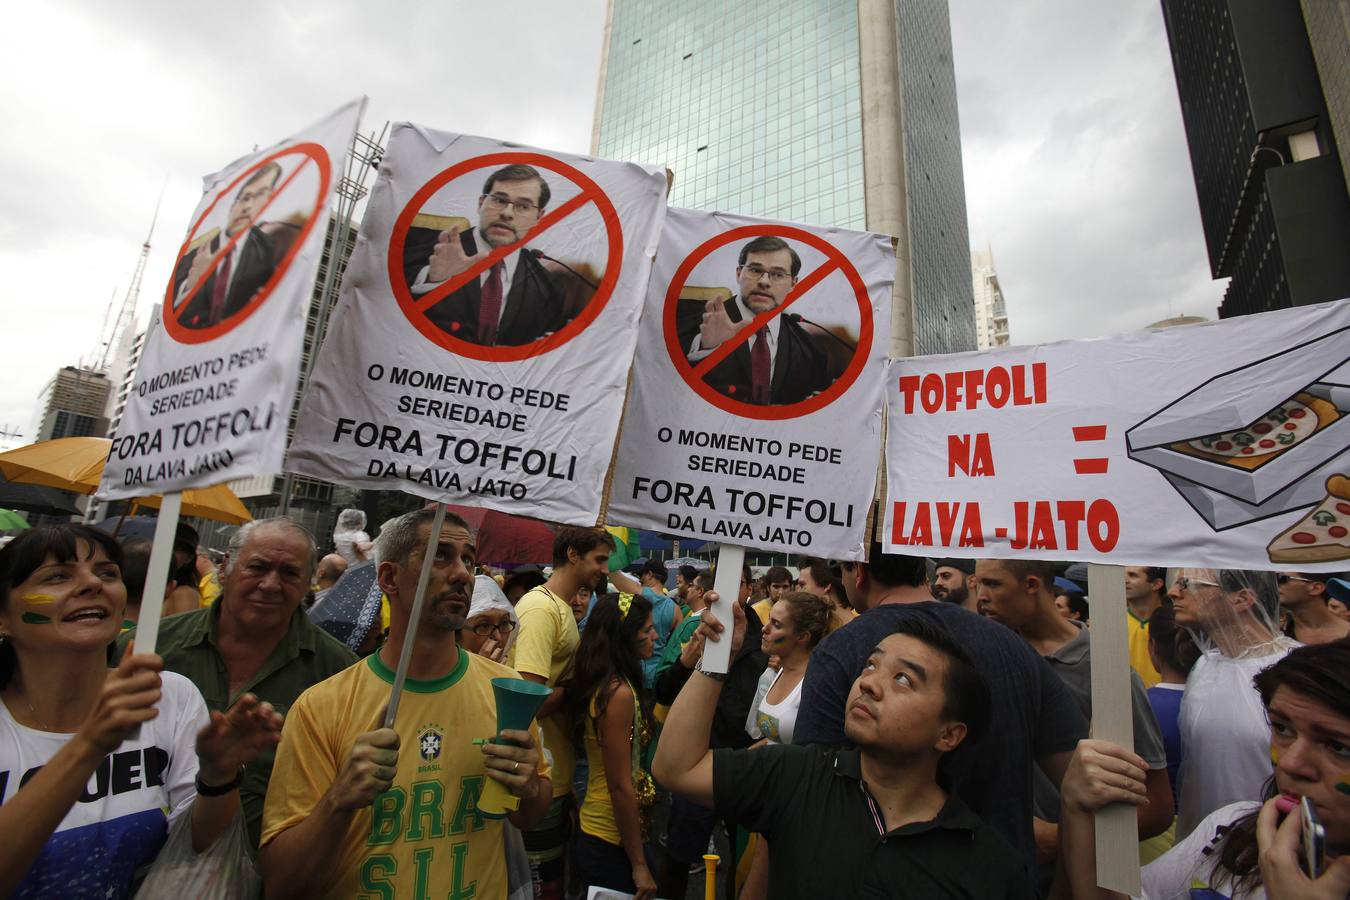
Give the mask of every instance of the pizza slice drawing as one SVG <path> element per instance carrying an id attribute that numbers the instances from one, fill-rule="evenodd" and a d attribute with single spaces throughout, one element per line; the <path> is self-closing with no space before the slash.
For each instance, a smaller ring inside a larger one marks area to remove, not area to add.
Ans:
<path id="1" fill-rule="evenodd" d="M 1274 539 L 1267 547 L 1269 559 L 1274 563 L 1292 563 L 1323 562 L 1350 559 L 1350 478 L 1342 474 L 1330 476 L 1326 484 L 1328 495 L 1326 499 Z"/>

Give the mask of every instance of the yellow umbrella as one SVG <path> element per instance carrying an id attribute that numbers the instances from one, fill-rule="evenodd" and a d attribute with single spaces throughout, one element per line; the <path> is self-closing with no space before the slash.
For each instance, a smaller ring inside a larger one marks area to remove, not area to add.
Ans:
<path id="1" fill-rule="evenodd" d="M 97 489 L 111 445 L 110 439 L 93 437 L 71 437 L 41 442 L 0 453 L 0 471 L 9 482 L 43 485 L 82 494 L 93 494 Z M 238 525 L 251 521 L 252 517 L 227 485 L 221 484 L 207 488 L 183 491 L 182 515 L 209 519 Z M 133 503 L 142 506 L 158 508 L 161 498 L 156 495 L 136 499 Z"/>
<path id="2" fill-rule="evenodd" d="M 236 525 L 241 525 L 252 520 L 251 515 L 227 485 L 221 484 L 202 489 L 186 490 L 182 493 L 181 516 L 204 518 Z M 158 495 L 138 499 L 136 502 L 141 506 L 159 509 L 162 498 Z"/>
<path id="3" fill-rule="evenodd" d="M 8 481 L 47 486 L 82 494 L 91 494 L 96 490 L 111 446 L 110 439 L 91 437 L 71 437 L 40 442 L 0 453 L 0 470 Z"/>

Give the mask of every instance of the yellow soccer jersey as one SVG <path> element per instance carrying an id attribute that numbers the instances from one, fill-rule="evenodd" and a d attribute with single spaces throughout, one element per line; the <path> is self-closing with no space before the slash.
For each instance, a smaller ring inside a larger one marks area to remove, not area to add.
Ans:
<path id="1" fill-rule="evenodd" d="M 1153 687 L 1161 681 L 1161 675 L 1154 667 L 1148 652 L 1148 644 L 1149 636 L 1146 622 L 1139 619 L 1127 609 L 1128 648 L 1131 665 L 1140 677 L 1146 688 Z"/>
<path id="2" fill-rule="evenodd" d="M 483 754 L 471 740 L 496 734 L 495 698 L 489 681 L 495 677 L 518 677 L 514 670 L 461 650 L 455 671 L 436 681 L 407 680 L 395 724 L 400 736 L 400 757 L 394 786 L 353 818 L 330 877 L 310 894 L 317 898 L 390 897 L 505 898 L 507 888 L 502 821 L 482 817 L 474 807 L 486 780 Z M 304 820 L 333 782 L 357 736 L 378 727 L 395 674 L 374 654 L 302 693 L 287 716 L 266 799 L 261 842 L 264 846 L 280 833 Z M 538 724 L 531 729 L 538 743 Z"/>
<path id="3" fill-rule="evenodd" d="M 579 635 L 574 616 L 569 605 L 544 585 L 527 592 L 515 607 L 520 630 L 508 663 L 521 673 L 545 678 L 547 686 L 554 687 L 570 665 L 579 644 Z M 566 721 L 560 712 L 542 719 L 544 740 L 552 759 L 553 796 L 557 798 L 571 793 L 575 756 Z"/>

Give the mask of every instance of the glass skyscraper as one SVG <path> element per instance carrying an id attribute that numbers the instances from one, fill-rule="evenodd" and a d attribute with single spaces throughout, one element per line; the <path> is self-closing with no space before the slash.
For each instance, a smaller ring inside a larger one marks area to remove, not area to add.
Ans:
<path id="1" fill-rule="evenodd" d="M 600 156 L 665 165 L 674 172 L 671 205 L 859 229 L 900 232 L 877 222 L 878 197 L 870 195 L 865 129 L 881 127 L 863 116 L 867 67 L 860 58 L 860 0 L 610 0 L 592 150 Z M 906 213 L 908 247 L 901 250 L 896 295 L 912 298 L 914 353 L 924 354 L 976 349 L 976 340 L 950 33 L 945 0 L 884 0 L 898 25 L 882 70 L 899 73 L 899 84 L 888 86 L 898 108 L 899 134 L 873 142 L 885 154 L 899 155 L 904 185 L 895 198 Z"/>

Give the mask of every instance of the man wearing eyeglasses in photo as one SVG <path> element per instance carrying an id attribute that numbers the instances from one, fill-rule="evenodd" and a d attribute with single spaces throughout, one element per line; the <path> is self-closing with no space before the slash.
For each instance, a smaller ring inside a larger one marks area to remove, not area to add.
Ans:
<path id="1" fill-rule="evenodd" d="M 790 312 L 769 319 L 704 376 L 705 383 L 734 400 L 760 405 L 780 405 L 800 402 L 829 387 L 826 356 Z M 680 338 L 690 364 L 695 366 L 724 343 L 735 338 L 757 315 L 780 307 L 797 281 L 802 260 L 789 244 L 775 236 L 760 236 L 741 247 L 736 270 L 738 294 L 728 300 L 715 299 L 705 304 L 700 321 L 685 315 L 680 325 Z"/>
<path id="2" fill-rule="evenodd" d="M 533 249 L 521 245 L 425 311 L 430 322 L 456 338 L 485 346 L 518 346 L 532 342 L 563 327 L 571 317 L 567 314 L 564 293 L 550 268 L 546 268 Z M 548 184 L 536 168 L 526 165 L 509 165 L 495 171 L 487 178 L 477 203 L 478 227 L 461 232 L 456 226 L 440 232 L 428 255 L 426 241 L 409 240 L 406 259 L 411 292 L 418 297 L 486 259 L 493 250 L 519 243 L 538 222 L 552 195 Z"/>
<path id="3" fill-rule="evenodd" d="M 1334 575 L 1287 571 L 1276 575 L 1281 609 L 1288 613 L 1289 621 L 1285 633 L 1290 637 L 1304 644 L 1326 643 L 1350 636 L 1350 623 L 1335 614 L 1329 609 L 1327 583 Z"/>
<path id="4" fill-rule="evenodd" d="M 278 260 L 273 239 L 256 219 L 270 200 L 282 173 L 281 165 L 270 161 L 246 179 L 230 202 L 223 234 L 217 233 L 184 255 L 177 265 L 174 277 L 174 308 L 180 324 L 189 329 L 202 329 L 216 325 L 242 311 L 274 274 Z"/>

